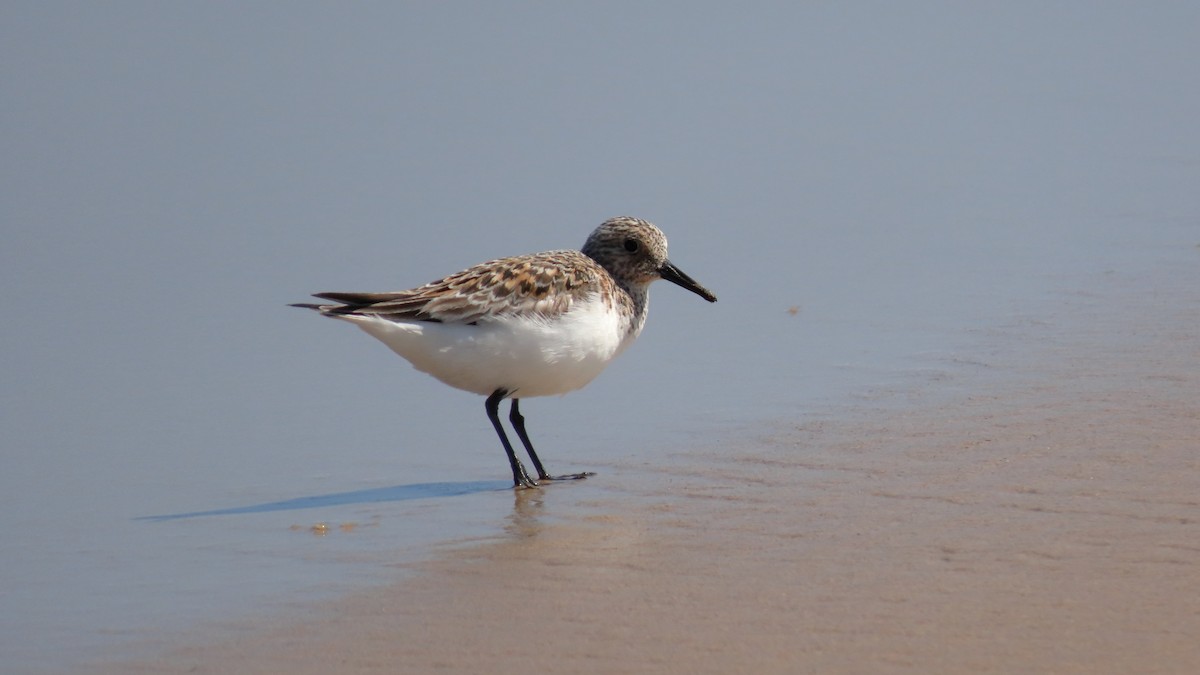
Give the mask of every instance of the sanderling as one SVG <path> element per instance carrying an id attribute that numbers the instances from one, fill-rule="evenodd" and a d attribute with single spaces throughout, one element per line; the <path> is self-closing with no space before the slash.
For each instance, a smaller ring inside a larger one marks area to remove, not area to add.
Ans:
<path id="1" fill-rule="evenodd" d="M 591 474 L 548 476 L 531 443 L 518 407 L 521 398 L 565 394 L 585 386 L 638 337 L 647 317 L 649 284 L 661 277 L 714 302 L 717 297 L 668 261 L 666 236 L 655 226 L 637 218 L 619 217 L 608 220 L 593 231 L 580 251 L 560 250 L 493 260 L 411 290 L 378 293 L 326 292 L 313 295 L 338 304 L 295 304 L 357 325 L 420 370 L 453 387 L 486 396 L 485 410 L 509 458 L 515 487 L 536 487 L 538 480 L 579 479 Z M 512 399 L 509 419 L 537 471 L 537 481 L 531 478 L 514 452 L 497 415 L 500 401 Z"/>

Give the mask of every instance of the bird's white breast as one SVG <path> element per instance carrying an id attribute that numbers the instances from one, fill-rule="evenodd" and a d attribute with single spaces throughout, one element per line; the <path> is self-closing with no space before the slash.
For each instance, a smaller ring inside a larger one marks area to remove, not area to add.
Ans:
<path id="1" fill-rule="evenodd" d="M 354 323 L 410 362 L 416 368 L 451 386 L 483 395 L 489 395 L 498 389 L 505 389 L 515 398 L 564 394 L 583 387 L 593 379 L 636 338 L 641 326 L 629 327 L 629 322 L 595 295 L 574 305 L 568 312 L 553 318 L 535 316 L 505 316 L 479 321 L 476 325 L 412 321 L 394 321 L 371 315 L 342 315 L 337 317 Z"/>

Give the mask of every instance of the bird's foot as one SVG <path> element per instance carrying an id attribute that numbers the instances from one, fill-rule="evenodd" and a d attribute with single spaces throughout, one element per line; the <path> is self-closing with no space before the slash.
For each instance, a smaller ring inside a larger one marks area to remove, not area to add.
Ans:
<path id="1" fill-rule="evenodd" d="M 555 476 L 545 475 L 540 475 L 538 480 L 545 481 L 558 481 L 579 480 L 584 479 L 590 476 L 594 476 L 596 472 L 584 472 L 580 473 Z"/>
<path id="2" fill-rule="evenodd" d="M 539 483 L 531 478 L 525 477 L 514 481 L 514 486 L 512 487 L 516 490 L 533 489 L 539 487 Z"/>

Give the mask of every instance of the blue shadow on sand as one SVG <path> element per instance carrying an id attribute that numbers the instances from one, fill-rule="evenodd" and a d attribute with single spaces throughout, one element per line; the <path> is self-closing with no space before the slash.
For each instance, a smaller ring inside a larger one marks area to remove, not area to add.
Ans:
<path id="1" fill-rule="evenodd" d="M 511 481 L 470 481 L 457 482 L 422 483 L 320 495 L 239 507 L 175 514 L 137 517 L 133 520 L 161 521 L 210 516 L 249 514 L 359 504 L 406 501 L 418 499 L 459 496 L 490 491 L 511 490 Z"/>

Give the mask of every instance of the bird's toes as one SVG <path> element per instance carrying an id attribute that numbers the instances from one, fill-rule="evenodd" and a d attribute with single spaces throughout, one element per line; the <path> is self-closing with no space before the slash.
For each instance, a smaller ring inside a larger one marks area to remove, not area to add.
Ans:
<path id="1" fill-rule="evenodd" d="M 579 473 L 554 476 L 547 475 L 539 476 L 539 480 L 548 481 L 560 481 L 579 480 L 584 479 L 590 476 L 594 476 L 596 472 L 583 472 Z"/>

